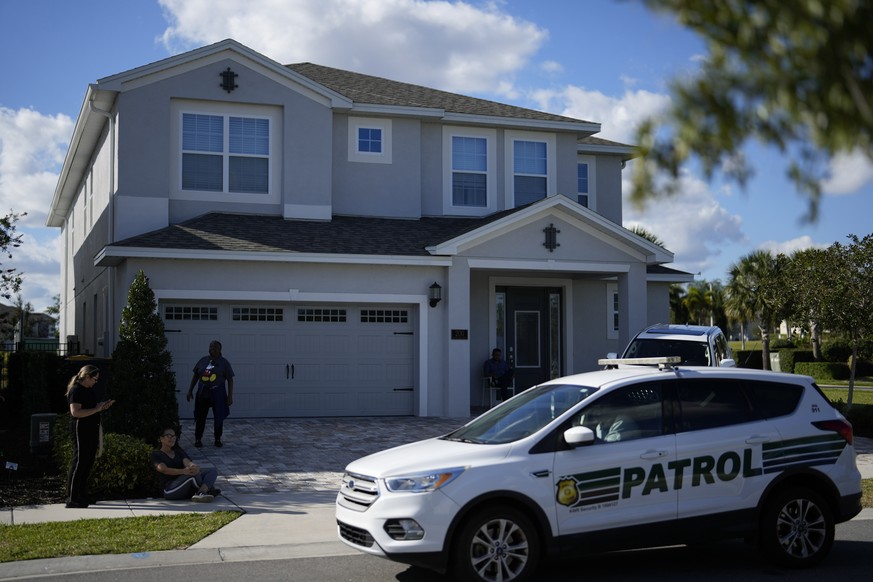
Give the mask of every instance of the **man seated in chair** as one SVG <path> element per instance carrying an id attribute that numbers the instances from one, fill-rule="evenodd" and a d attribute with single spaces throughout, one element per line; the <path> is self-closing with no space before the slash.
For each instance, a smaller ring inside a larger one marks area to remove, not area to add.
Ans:
<path id="1" fill-rule="evenodd" d="M 495 348 L 492 352 L 491 358 L 486 361 L 484 365 L 484 376 L 489 379 L 491 387 L 496 387 L 500 389 L 500 397 L 501 401 L 506 401 L 509 397 L 509 387 L 512 383 L 513 377 L 513 370 L 506 361 L 502 359 L 502 352 L 499 348 Z"/>

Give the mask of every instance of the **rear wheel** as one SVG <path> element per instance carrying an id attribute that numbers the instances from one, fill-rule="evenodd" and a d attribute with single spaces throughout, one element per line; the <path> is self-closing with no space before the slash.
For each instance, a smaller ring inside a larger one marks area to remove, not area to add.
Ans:
<path id="1" fill-rule="evenodd" d="M 453 571 L 460 580 L 479 582 L 522 582 L 530 579 L 539 561 L 540 546 L 537 532 L 532 522 L 520 511 L 506 507 L 492 507 L 477 512 L 468 520 L 458 535 L 453 550 Z"/>
<path id="2" fill-rule="evenodd" d="M 761 552 L 771 560 L 785 567 L 796 568 L 810 567 L 816 565 L 827 556 L 833 543 L 835 531 L 835 525 L 832 512 L 822 496 L 812 490 L 802 487 L 795 487 L 778 492 L 767 504 L 762 517 L 759 544 Z"/>

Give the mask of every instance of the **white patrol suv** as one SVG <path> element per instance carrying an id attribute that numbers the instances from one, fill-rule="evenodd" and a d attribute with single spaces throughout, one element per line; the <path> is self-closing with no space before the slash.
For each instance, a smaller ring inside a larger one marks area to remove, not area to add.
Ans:
<path id="1" fill-rule="evenodd" d="M 671 356 L 679 356 L 683 365 L 694 366 L 735 367 L 736 363 L 732 356 L 732 351 L 724 334 L 718 326 L 685 325 L 675 324 L 656 324 L 643 329 L 630 341 L 621 358 L 626 359 Z M 616 354 L 610 353 L 607 358 L 615 358 Z"/>
<path id="2" fill-rule="evenodd" d="M 766 555 L 785 567 L 812 567 L 829 553 L 836 525 L 860 513 L 861 477 L 855 462 L 852 427 L 830 403 L 809 377 L 734 368 L 678 367 L 662 362 L 661 366 L 609 369 L 555 379 L 525 391 L 451 433 L 373 454 L 348 464 L 335 506 L 340 540 L 361 551 L 405 563 L 451 572 L 457 579 L 481 581 L 530 580 L 540 560 L 552 556 L 742 537 L 755 542 Z"/>

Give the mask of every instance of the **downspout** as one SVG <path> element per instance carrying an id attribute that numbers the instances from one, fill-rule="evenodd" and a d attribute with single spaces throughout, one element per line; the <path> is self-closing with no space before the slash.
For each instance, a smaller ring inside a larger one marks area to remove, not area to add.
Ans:
<path id="1" fill-rule="evenodd" d="M 94 95 L 98 88 L 92 83 L 89 88 L 92 92 L 92 96 L 89 102 L 89 108 L 91 112 L 102 115 L 107 118 L 109 125 L 108 135 L 110 150 L 108 213 L 108 244 L 115 243 L 115 212 L 114 208 L 115 186 L 115 168 L 116 164 L 115 143 L 115 124 L 114 117 L 111 112 L 97 108 L 94 103 Z M 114 323 L 115 305 L 115 266 L 108 266 L 108 286 L 106 311 L 104 318 L 106 329 L 104 333 L 104 355 L 110 356 L 114 350 L 115 342 L 115 327 Z"/>

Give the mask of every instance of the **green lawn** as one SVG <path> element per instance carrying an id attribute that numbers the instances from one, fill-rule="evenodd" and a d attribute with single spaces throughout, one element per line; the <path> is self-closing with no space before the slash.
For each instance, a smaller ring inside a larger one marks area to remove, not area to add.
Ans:
<path id="1" fill-rule="evenodd" d="M 0 525 L 0 563 L 15 561 L 85 555 L 118 554 L 184 549 L 199 541 L 239 517 L 241 513 L 232 511 L 218 511 L 206 513 L 193 513 L 125 518 L 84 519 L 75 521 L 12 525 Z"/>
<path id="2" fill-rule="evenodd" d="M 831 402 L 836 402 L 840 400 L 847 403 L 848 392 L 847 388 L 836 388 L 829 387 L 825 388 L 822 388 L 822 390 Z M 863 404 L 868 405 L 873 404 L 873 390 L 853 390 L 853 404 Z"/>

